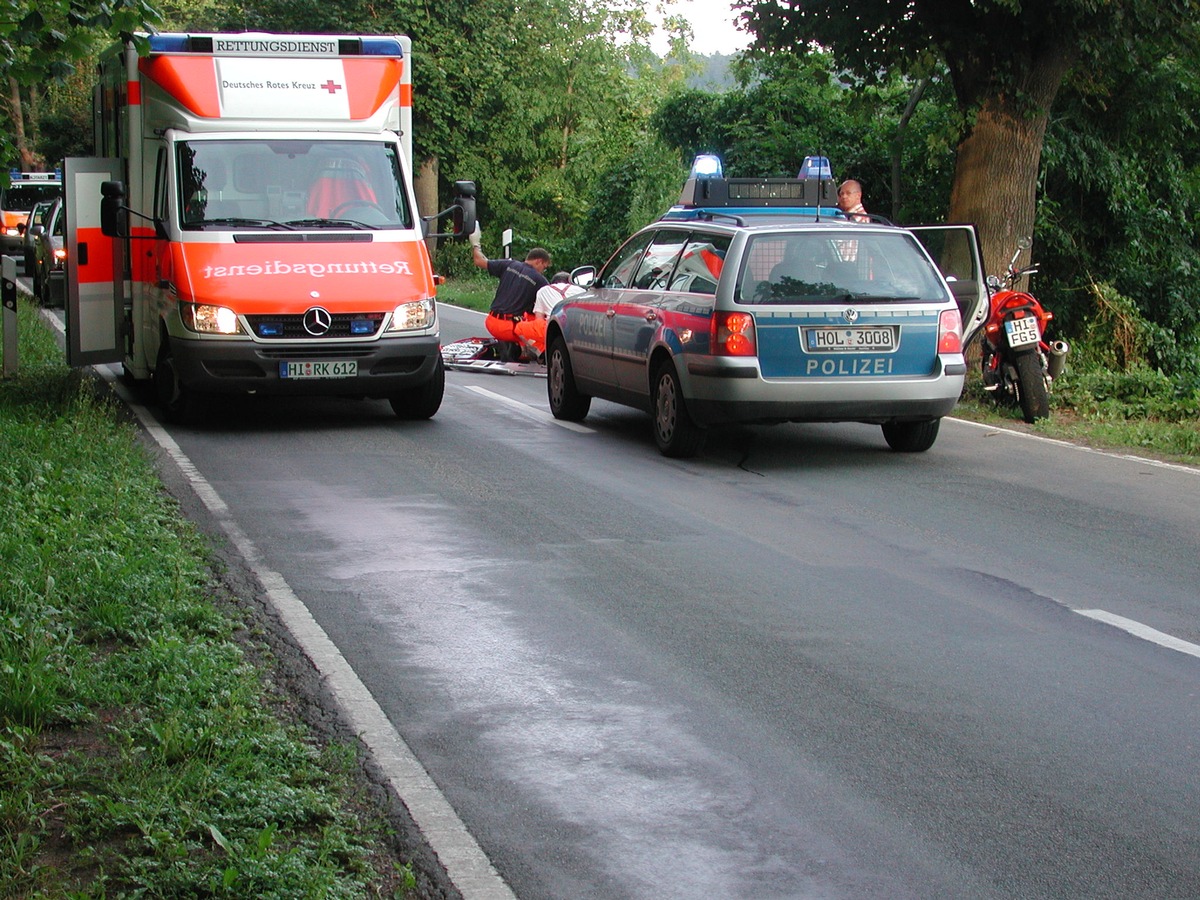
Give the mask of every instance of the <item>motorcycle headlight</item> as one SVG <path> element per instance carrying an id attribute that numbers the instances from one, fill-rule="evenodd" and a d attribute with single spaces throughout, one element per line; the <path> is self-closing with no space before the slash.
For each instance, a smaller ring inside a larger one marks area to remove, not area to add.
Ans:
<path id="1" fill-rule="evenodd" d="M 431 298 L 402 304 L 395 308 L 388 330 L 395 331 L 417 330 L 430 328 L 434 325 L 436 318 L 435 303 Z"/>
<path id="2" fill-rule="evenodd" d="M 208 304 L 180 303 L 180 315 L 184 325 L 190 330 L 200 333 L 233 335 L 234 334 L 244 334 L 235 312 L 229 308 Z"/>

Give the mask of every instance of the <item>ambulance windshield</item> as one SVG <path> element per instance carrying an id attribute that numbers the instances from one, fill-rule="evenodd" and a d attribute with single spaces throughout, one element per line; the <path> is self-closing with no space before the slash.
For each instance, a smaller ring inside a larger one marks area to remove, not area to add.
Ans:
<path id="1" fill-rule="evenodd" d="M 382 141 L 228 139 L 183 141 L 177 144 L 177 177 L 181 227 L 186 230 L 216 230 L 255 227 L 286 230 L 311 227 L 338 227 L 354 229 L 413 228 L 413 216 L 403 184 L 397 145 Z"/>

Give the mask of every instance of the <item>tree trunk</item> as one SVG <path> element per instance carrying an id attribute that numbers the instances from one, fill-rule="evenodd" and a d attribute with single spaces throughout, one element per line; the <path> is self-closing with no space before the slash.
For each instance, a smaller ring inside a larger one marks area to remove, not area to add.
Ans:
<path id="1" fill-rule="evenodd" d="M 979 233 L 987 274 L 1002 274 L 1021 236 L 1032 236 L 1036 206 L 1036 186 L 1044 135 L 1048 120 L 1048 113 L 1021 114 L 1007 107 L 1002 97 L 984 101 L 973 127 L 958 147 L 954 181 L 950 200 L 949 221 L 974 223 Z"/>
<path id="2" fill-rule="evenodd" d="M 33 171 L 35 167 L 35 160 L 27 139 L 23 109 L 19 85 L 16 79 L 10 76 L 8 80 L 9 93 L 8 98 L 8 104 L 12 118 L 15 144 L 19 157 L 19 166 L 22 171 Z"/>
<path id="3" fill-rule="evenodd" d="M 414 175 L 414 188 L 419 214 L 423 216 L 433 215 L 440 211 L 438 197 L 439 164 L 436 157 L 429 157 L 422 161 Z M 437 238 L 428 238 L 426 242 L 430 255 L 433 255 L 437 247 Z"/>

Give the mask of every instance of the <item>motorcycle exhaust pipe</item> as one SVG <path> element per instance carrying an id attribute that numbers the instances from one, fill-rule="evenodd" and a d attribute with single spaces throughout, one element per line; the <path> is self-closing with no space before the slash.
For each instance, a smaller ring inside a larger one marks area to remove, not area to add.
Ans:
<path id="1" fill-rule="evenodd" d="M 1065 369 L 1067 355 L 1070 348 L 1068 342 L 1061 340 L 1049 342 L 1049 355 L 1047 363 L 1047 373 L 1051 379 L 1057 379 Z"/>

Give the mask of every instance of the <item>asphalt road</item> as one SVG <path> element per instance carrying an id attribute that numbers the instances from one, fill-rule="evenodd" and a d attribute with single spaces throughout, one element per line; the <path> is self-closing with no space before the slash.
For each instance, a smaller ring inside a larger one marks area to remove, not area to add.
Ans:
<path id="1" fill-rule="evenodd" d="M 550 421 L 543 380 L 450 372 L 444 407 L 431 422 L 398 422 L 385 402 L 288 401 L 234 403 L 214 424 L 170 432 L 248 535 L 339 647 L 519 898 L 749 898 L 1200 897 L 1200 646 L 1200 472 L 1092 452 L 950 420 L 932 450 L 916 456 L 890 453 L 877 427 L 858 425 L 739 428 L 712 437 L 699 459 L 680 462 L 658 456 L 646 416 L 598 401 L 581 429 Z M 483 333 L 480 316 L 443 308 L 444 338 Z"/>

